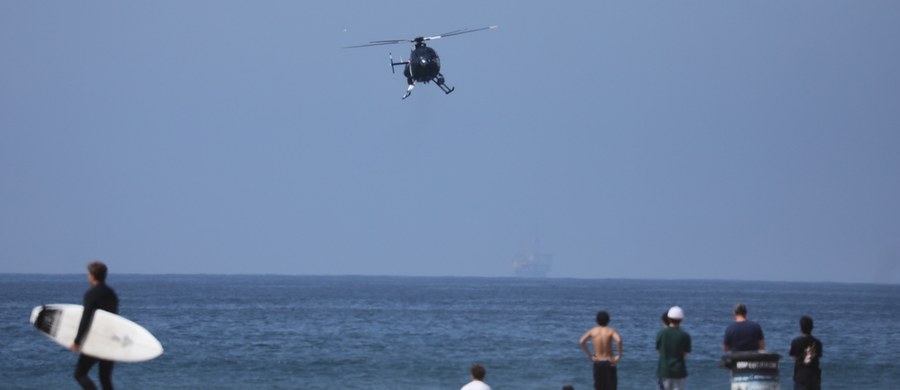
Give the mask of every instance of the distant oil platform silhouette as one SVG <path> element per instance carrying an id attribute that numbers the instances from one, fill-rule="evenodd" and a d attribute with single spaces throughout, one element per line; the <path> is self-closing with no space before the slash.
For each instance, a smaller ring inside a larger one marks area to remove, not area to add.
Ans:
<path id="1" fill-rule="evenodd" d="M 531 278 L 545 278 L 550 271 L 553 259 L 553 255 L 549 253 L 545 253 L 540 251 L 539 239 L 536 237 L 534 241 L 533 247 L 530 251 L 517 253 L 513 259 L 513 270 L 516 277 Z"/>

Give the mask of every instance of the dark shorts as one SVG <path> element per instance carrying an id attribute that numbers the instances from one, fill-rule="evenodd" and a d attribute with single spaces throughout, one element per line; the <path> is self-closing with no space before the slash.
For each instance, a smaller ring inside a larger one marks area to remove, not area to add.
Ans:
<path id="1" fill-rule="evenodd" d="M 605 362 L 594 362 L 593 367 L 594 389 L 597 390 L 616 390 L 617 386 L 617 372 L 616 367 L 609 362 L 603 361 Z"/>

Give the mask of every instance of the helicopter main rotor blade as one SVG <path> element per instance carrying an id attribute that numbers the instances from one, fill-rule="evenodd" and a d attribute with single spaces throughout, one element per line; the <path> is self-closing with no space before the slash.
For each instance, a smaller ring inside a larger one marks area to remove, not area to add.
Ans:
<path id="1" fill-rule="evenodd" d="M 348 46 L 343 47 L 344 49 L 349 48 L 356 48 L 373 46 L 384 45 L 397 44 L 411 42 L 415 42 L 407 39 L 403 39 L 401 40 L 390 40 L 372 41 L 369 43 L 360 45 Z"/>
<path id="2" fill-rule="evenodd" d="M 497 25 L 467 29 L 461 29 L 433 36 L 419 37 L 412 39 L 386 40 L 372 41 L 366 44 L 342 47 L 345 49 L 348 48 L 356 48 L 374 46 L 407 43 L 413 43 L 421 41 L 425 41 L 439 39 L 445 37 L 453 36 L 468 33 L 493 29 L 499 28 Z"/>
<path id="3" fill-rule="evenodd" d="M 422 39 L 427 40 L 431 40 L 468 33 L 487 30 L 499 28 L 496 24 L 491 26 L 482 27 L 478 28 L 464 29 L 456 30 L 438 35 L 425 37 Z"/>

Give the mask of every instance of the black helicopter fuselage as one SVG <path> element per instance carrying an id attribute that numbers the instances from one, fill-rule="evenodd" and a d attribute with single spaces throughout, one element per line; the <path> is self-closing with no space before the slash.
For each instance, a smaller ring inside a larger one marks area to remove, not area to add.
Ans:
<path id="1" fill-rule="evenodd" d="M 428 47 L 425 42 L 446 37 L 498 28 L 494 25 L 479 28 L 454 30 L 440 35 L 430 36 L 420 36 L 410 40 L 403 39 L 399 40 L 388 40 L 372 41 L 367 44 L 350 46 L 344 48 L 355 48 L 382 45 L 388 45 L 409 42 L 415 44 L 410 53 L 410 58 L 406 61 L 394 62 L 393 57 L 389 52 L 390 65 L 392 73 L 396 72 L 394 67 L 401 66 L 405 67 L 403 73 L 407 80 L 407 90 L 402 99 L 409 97 L 417 83 L 426 83 L 433 82 L 446 94 L 453 92 L 455 88 L 447 85 L 444 76 L 440 73 L 441 65 L 440 59 L 436 51 Z"/>
<path id="2" fill-rule="evenodd" d="M 404 71 L 404 76 L 416 82 L 428 83 L 440 75 L 440 58 L 435 50 L 419 42 L 410 53 L 410 57 Z"/>
<path id="3" fill-rule="evenodd" d="M 440 59 L 435 50 L 428 47 L 424 42 L 424 37 L 414 39 L 415 45 L 410 54 L 410 60 L 403 62 L 394 62 L 391 56 L 391 62 L 392 72 L 395 66 L 404 66 L 404 71 L 403 73 L 407 80 L 408 86 L 406 94 L 403 95 L 403 99 L 409 97 L 414 87 L 417 82 L 426 83 L 433 82 L 446 94 L 453 92 L 454 88 L 446 85 L 444 77 L 440 72 Z"/>

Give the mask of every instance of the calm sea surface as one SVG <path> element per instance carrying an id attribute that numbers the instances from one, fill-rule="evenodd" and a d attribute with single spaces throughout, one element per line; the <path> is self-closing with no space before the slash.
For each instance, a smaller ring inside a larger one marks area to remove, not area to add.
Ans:
<path id="1" fill-rule="evenodd" d="M 797 318 L 805 313 L 816 319 L 815 335 L 824 342 L 823 375 L 826 389 L 900 389 L 900 285 L 557 279 L 383 277 L 111 275 L 108 282 L 120 295 L 120 314 L 142 324 L 159 338 L 166 350 L 161 357 L 145 363 L 119 363 L 113 379 L 119 389 L 458 389 L 468 381 L 468 367 L 477 361 L 488 369 L 486 381 L 495 389 L 559 389 L 567 383 L 578 389 L 591 389 L 591 364 L 577 346 L 577 339 L 593 324 L 596 310 L 608 310 L 625 343 L 623 359 L 619 367 L 619 389 L 654 389 L 656 357 L 654 342 L 661 314 L 671 305 L 681 305 L 687 315 L 682 327 L 693 336 L 693 351 L 688 360 L 690 389 L 728 389 L 728 372 L 718 367 L 723 330 L 732 320 L 730 310 L 737 301 L 747 304 L 751 318 L 763 325 L 769 351 L 787 355 L 790 340 L 798 334 Z M 88 282 L 83 275 L 6 275 L 0 275 L 0 389 L 55 389 L 78 388 L 71 376 L 77 356 L 52 342 L 28 324 L 32 307 L 47 303 L 80 303 Z M 791 361 L 782 358 L 782 389 L 790 389 Z"/>

